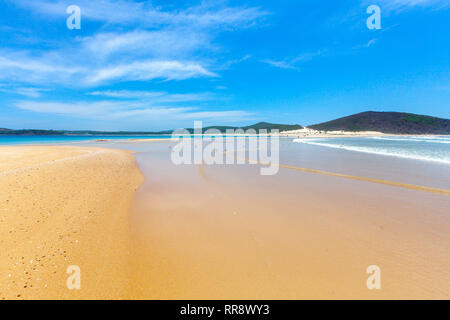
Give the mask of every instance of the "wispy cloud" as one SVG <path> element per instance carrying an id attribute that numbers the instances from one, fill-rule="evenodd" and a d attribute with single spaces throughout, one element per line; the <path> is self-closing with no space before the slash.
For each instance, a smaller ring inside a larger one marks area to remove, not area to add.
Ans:
<path id="1" fill-rule="evenodd" d="M 34 57 L 17 54 L 14 60 L 8 56 L 1 56 L 0 52 L 0 79 L 22 83 L 65 85 L 70 87 L 77 86 L 96 86 L 106 82 L 110 83 L 113 81 L 147 81 L 155 79 L 168 80 L 183 80 L 192 78 L 207 77 L 217 77 L 216 74 L 208 70 L 199 63 L 193 62 L 186 62 L 174 60 L 150 60 L 136 61 L 129 63 L 112 65 L 108 67 L 83 65 L 75 66 L 59 64 L 54 60 L 57 54 L 47 55 L 40 57 Z"/>
<path id="2" fill-rule="evenodd" d="M 372 39 L 368 41 L 365 45 L 365 47 L 369 47 L 373 45 L 377 42 L 377 39 Z"/>
<path id="3" fill-rule="evenodd" d="M 153 61 L 141 61 L 103 68 L 95 71 L 86 79 L 88 84 L 96 84 L 112 80 L 141 81 L 157 79 L 174 80 L 182 80 L 199 77 L 216 77 L 216 74 L 207 70 L 197 63 L 187 63 L 176 61 Z"/>
<path id="4" fill-rule="evenodd" d="M 372 39 L 365 43 L 354 46 L 353 49 L 357 50 L 358 49 L 364 48 L 368 48 L 376 44 L 378 40 L 379 39 L 373 38 L 375 39 Z"/>
<path id="5" fill-rule="evenodd" d="M 90 102 L 68 103 L 45 101 L 32 101 L 24 100 L 16 103 L 15 106 L 20 109 L 39 113 L 43 113 L 63 115 L 93 116 L 103 115 L 117 111 L 125 107 L 125 104 L 104 101 L 100 102 Z"/>
<path id="6" fill-rule="evenodd" d="M 247 54 L 240 58 L 226 61 L 221 67 L 223 69 L 227 69 L 231 67 L 233 65 L 238 64 L 245 61 L 249 60 L 252 56 L 253 55 Z"/>
<path id="7" fill-rule="evenodd" d="M 326 50 L 321 50 L 313 52 L 303 53 L 293 58 L 286 58 L 282 60 L 266 59 L 262 60 L 261 62 L 265 63 L 278 68 L 285 69 L 299 70 L 298 64 L 301 63 L 307 62 L 313 59 L 326 53 Z"/>
<path id="8" fill-rule="evenodd" d="M 206 111 L 199 110 L 199 107 L 178 107 L 156 106 L 149 106 L 144 102 L 116 101 L 101 101 L 97 102 L 87 101 L 83 101 L 72 103 L 49 101 L 35 101 L 23 100 L 16 103 L 15 107 L 24 110 L 40 113 L 72 116 L 89 119 L 128 119 L 132 118 L 142 120 L 142 117 L 146 117 L 150 120 L 163 116 L 169 116 L 173 119 L 177 120 L 196 119 L 196 120 L 209 119 L 241 120 L 252 115 L 252 113 L 240 110 Z"/>
<path id="9" fill-rule="evenodd" d="M 434 9 L 445 9 L 450 7 L 450 4 L 448 0 L 379 0 L 377 3 L 381 8 L 383 10 L 393 11 L 402 10 L 415 7 L 430 7 Z M 367 5 L 373 4 L 373 0 L 364 0 L 362 4 Z"/>
<path id="10" fill-rule="evenodd" d="M 299 69 L 293 65 L 292 62 L 284 61 L 278 61 L 270 59 L 265 59 L 261 61 L 272 66 L 283 69 Z"/>
<path id="11" fill-rule="evenodd" d="M 89 94 L 96 96 L 100 96 L 112 98 L 125 99 L 137 99 L 143 101 L 147 101 L 153 103 L 173 103 L 184 102 L 203 101 L 210 100 L 216 97 L 210 93 L 196 93 L 176 94 L 164 92 L 146 91 L 142 91 L 120 90 L 116 91 L 112 90 L 107 90 L 105 91 L 95 91 Z"/>
<path id="12" fill-rule="evenodd" d="M 71 80 L 76 75 L 88 71 L 88 69 L 82 66 L 75 67 L 64 63 L 54 54 L 32 57 L 27 52 L 11 51 L 6 52 L 0 52 L 0 79 L 22 83 L 42 83 L 44 84 L 56 82 L 66 82 Z"/>
<path id="13" fill-rule="evenodd" d="M 133 24 L 148 27 L 152 27 L 164 25 L 175 25 L 179 26 L 188 25 L 194 25 L 199 28 L 212 27 L 245 27 L 253 24 L 255 19 L 266 16 L 268 12 L 264 11 L 257 7 L 229 7 L 219 4 L 213 5 L 207 1 L 198 6 L 190 7 L 184 10 L 170 11 L 164 10 L 159 7 L 152 6 L 150 2 L 140 2 L 121 0 L 77 0 L 76 4 L 81 8 L 82 12 L 83 18 L 113 24 Z M 15 4 L 45 15 L 62 16 L 66 16 L 66 8 L 74 2 L 71 0 L 61 0 L 57 1 L 45 0 L 13 0 Z"/>
<path id="14" fill-rule="evenodd" d="M 191 32 L 188 30 L 176 29 L 170 30 L 154 30 L 150 31 L 144 30 L 135 30 L 127 32 L 106 32 L 100 33 L 80 39 L 81 47 L 85 50 L 87 54 L 94 55 L 101 59 L 109 58 L 113 55 L 132 53 L 134 57 L 138 57 L 173 58 L 187 57 L 200 48 L 205 49 L 211 46 L 210 42 L 212 37 L 206 32 Z"/>
<path id="15" fill-rule="evenodd" d="M 12 88 L 8 87 L 4 87 L 0 83 L 0 92 L 17 95 L 25 96 L 33 98 L 37 98 L 41 97 L 43 92 L 47 92 L 51 90 L 49 89 L 42 88 L 28 87 L 14 87 Z"/>

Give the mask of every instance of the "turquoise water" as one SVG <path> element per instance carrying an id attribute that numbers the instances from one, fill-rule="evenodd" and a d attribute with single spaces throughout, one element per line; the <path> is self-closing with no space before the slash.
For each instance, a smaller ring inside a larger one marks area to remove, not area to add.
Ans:
<path id="1" fill-rule="evenodd" d="M 305 138 L 295 139 L 294 142 L 333 148 L 337 148 L 350 151 L 361 152 L 396 157 L 450 164 L 450 136 L 418 136 L 398 137 L 384 136 L 382 137 L 364 137 L 330 138 Z"/>
<path id="2" fill-rule="evenodd" d="M 164 135 L 147 135 L 125 136 L 113 135 L 91 136 L 6 136 L 0 135 L 0 145 L 12 145 L 35 144 L 53 144 L 70 143 L 90 141 L 102 139 L 114 140 L 135 139 L 161 139 L 170 138 L 170 136 Z"/>
<path id="3" fill-rule="evenodd" d="M 294 142 L 352 151 L 376 154 L 388 156 L 413 159 L 425 161 L 430 161 L 450 164 L 450 136 L 420 136 L 400 137 L 381 136 L 383 137 L 357 137 L 335 138 L 305 138 L 295 139 Z M 145 135 L 127 136 L 113 135 L 91 136 L 6 136 L 0 135 L 0 145 L 48 144 L 64 144 L 82 142 L 86 142 L 98 140 L 155 139 L 166 139 L 172 137 L 169 135 Z"/>

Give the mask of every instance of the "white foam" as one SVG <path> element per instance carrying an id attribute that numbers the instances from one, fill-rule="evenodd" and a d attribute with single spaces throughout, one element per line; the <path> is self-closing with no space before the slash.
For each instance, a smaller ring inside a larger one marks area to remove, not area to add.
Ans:
<path id="1" fill-rule="evenodd" d="M 365 153 L 381 155 L 386 156 L 392 156 L 396 157 L 416 160 L 429 161 L 441 163 L 450 165 L 450 159 L 446 158 L 439 158 L 422 154 L 413 153 L 412 151 L 408 152 L 404 150 L 389 150 L 381 148 L 373 147 L 353 146 L 333 144 L 321 142 L 317 142 L 319 139 L 295 139 L 294 142 L 333 148 L 337 149 L 341 149 L 349 151 L 361 152 Z"/>
<path id="2" fill-rule="evenodd" d="M 393 141 L 404 141 L 419 142 L 436 143 L 440 143 L 449 144 L 450 143 L 450 139 L 449 139 L 442 137 L 413 137 L 413 136 L 409 138 L 386 137 L 367 137 L 370 139 L 380 140 Z"/>

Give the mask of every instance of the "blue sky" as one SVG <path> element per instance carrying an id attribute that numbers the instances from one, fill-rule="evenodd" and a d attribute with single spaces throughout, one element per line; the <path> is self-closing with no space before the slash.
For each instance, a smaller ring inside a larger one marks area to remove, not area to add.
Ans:
<path id="1" fill-rule="evenodd" d="M 125 130 L 159 130 L 193 126 L 193 120 L 203 120 L 205 125 L 246 125 L 261 121 L 308 125 L 367 110 L 411 112 L 449 118 L 450 114 L 450 4 L 448 0 L 352 0 L 204 1 L 58 0 L 1 0 L 0 8 L 0 127 L 12 128 Z M 81 30 L 69 30 L 66 25 L 68 5 L 78 5 L 81 10 Z M 369 30 L 366 25 L 368 6 L 373 4 L 381 8 L 381 30 Z"/>

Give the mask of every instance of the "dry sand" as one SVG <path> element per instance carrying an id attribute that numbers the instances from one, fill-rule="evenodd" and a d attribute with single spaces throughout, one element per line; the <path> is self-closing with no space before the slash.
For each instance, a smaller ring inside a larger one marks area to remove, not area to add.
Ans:
<path id="1" fill-rule="evenodd" d="M 129 260 L 132 259 L 130 254 L 129 211 L 135 191 L 144 179 L 135 163 L 134 157 L 129 152 L 97 148 L 65 147 L 21 146 L 21 147 L 0 147 L 0 299 L 59 299 L 126 298 L 128 294 Z M 66 281 L 69 276 L 66 272 L 69 265 L 78 265 L 81 270 L 81 290 L 69 290 L 66 285 Z"/>

